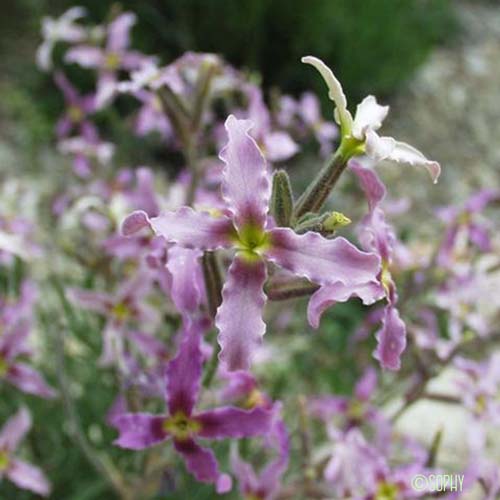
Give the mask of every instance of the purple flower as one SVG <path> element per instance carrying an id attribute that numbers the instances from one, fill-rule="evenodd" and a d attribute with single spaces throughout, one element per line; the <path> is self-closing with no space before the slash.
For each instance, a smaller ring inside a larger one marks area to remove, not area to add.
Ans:
<path id="1" fill-rule="evenodd" d="M 468 199 L 463 208 L 455 206 L 451 206 L 439 209 L 438 214 L 443 221 L 447 224 L 446 230 L 441 247 L 438 254 L 438 262 L 440 266 L 449 267 L 453 264 L 454 258 L 458 252 L 457 243 L 459 242 L 464 243 L 462 235 L 465 236 L 466 243 L 474 245 L 479 251 L 484 253 L 491 250 L 491 238 L 490 234 L 492 229 L 487 220 L 481 220 L 480 215 L 492 202 L 500 201 L 500 191 L 496 189 L 488 189 L 486 188 L 474 194 Z"/>
<path id="2" fill-rule="evenodd" d="M 273 412 L 259 407 L 249 411 L 233 407 L 224 407 L 195 413 L 194 408 L 199 396 L 203 357 L 200 345 L 201 336 L 196 323 L 190 323 L 185 333 L 177 355 L 167 366 L 166 375 L 166 401 L 169 414 L 157 415 L 142 413 L 131 413 L 115 417 L 113 424 L 121 434 L 114 443 L 123 448 L 138 450 L 158 444 L 168 439 L 172 440 L 175 449 L 183 458 L 189 471 L 201 482 L 215 483 L 219 492 L 227 491 L 231 486 L 230 477 L 219 472 L 217 461 L 212 451 L 199 445 L 197 439 L 217 439 L 251 437 L 266 434 L 270 428 Z"/>
<path id="3" fill-rule="evenodd" d="M 284 423 L 279 417 L 274 422 L 271 430 L 266 438 L 269 447 L 277 452 L 277 456 L 270 462 L 257 474 L 251 465 L 243 460 L 238 454 L 236 445 L 231 448 L 231 467 L 239 482 L 240 491 L 244 498 L 259 500 L 271 500 L 275 498 L 279 491 L 281 478 L 287 469 L 288 465 L 290 450 L 290 446 L 288 433 Z"/>
<path id="4" fill-rule="evenodd" d="M 129 71 L 135 70 L 152 60 L 138 52 L 128 50 L 130 30 L 136 21 L 136 16 L 132 13 L 126 12 L 120 15 L 109 24 L 107 32 L 107 42 L 105 47 L 101 48 L 89 45 L 80 45 L 72 48 L 66 53 L 65 60 L 70 63 L 76 63 L 87 68 L 97 68 L 99 72 L 98 77 L 95 107 L 99 109 L 107 104 L 116 92 L 117 78 L 117 72 L 122 69 Z"/>
<path id="5" fill-rule="evenodd" d="M 73 288 L 67 290 L 68 299 L 73 303 L 88 310 L 94 311 L 106 317 L 107 321 L 103 331 L 103 351 L 101 356 L 100 363 L 105 366 L 114 362 L 119 363 L 124 351 L 123 342 L 129 326 L 133 324 L 143 327 L 147 324 L 156 325 L 159 319 L 158 313 L 155 308 L 145 303 L 145 298 L 151 289 L 152 281 L 151 273 L 141 269 L 136 276 L 121 284 L 114 294 Z"/>
<path id="6" fill-rule="evenodd" d="M 4 476 L 6 477 L 19 488 L 29 490 L 43 496 L 48 496 L 50 492 L 50 483 L 40 469 L 26 462 L 15 457 L 14 453 L 18 447 L 21 440 L 31 427 L 32 423 L 30 413 L 24 408 L 22 408 L 6 422 L 0 432 L 0 483 Z"/>
<path id="7" fill-rule="evenodd" d="M 81 136 L 91 139 L 97 136 L 97 131 L 95 126 L 86 118 L 95 111 L 95 99 L 94 95 L 87 95 L 83 96 L 79 95 L 77 91 L 70 83 L 62 72 L 57 71 L 54 78 L 57 85 L 63 94 L 67 107 L 66 111 L 59 120 L 56 126 L 56 133 L 59 139 L 69 136 L 72 130 L 76 128 Z"/>
<path id="8" fill-rule="evenodd" d="M 326 83 L 329 91 L 328 96 L 336 105 L 335 118 L 341 129 L 341 143 L 340 148 L 348 158 L 365 154 L 377 162 L 384 160 L 390 160 L 401 163 L 425 167 L 429 172 L 435 183 L 440 175 L 440 166 L 437 162 L 428 160 L 421 152 L 408 144 L 396 140 L 391 137 L 380 137 L 377 132 L 388 113 L 389 107 L 379 105 L 374 96 L 368 96 L 358 105 L 354 119 L 347 107 L 347 101 L 340 83 L 329 68 L 320 59 L 310 56 L 302 57 L 302 62 L 309 64 L 316 68 Z"/>
<path id="9" fill-rule="evenodd" d="M 0 337 L 0 380 L 5 380 L 13 385 L 23 392 L 36 395 L 45 398 L 52 398 L 56 396 L 56 392 L 50 387 L 39 373 L 29 365 L 17 359 L 21 356 L 30 355 L 32 351 L 27 342 L 31 326 L 28 318 L 23 318 L 17 321 L 4 331 Z"/>
<path id="10" fill-rule="evenodd" d="M 123 223 L 123 234 L 130 234 L 142 226 L 150 224 L 154 231 L 168 240 L 183 247 L 205 250 L 232 248 L 236 251 L 222 292 L 223 300 L 217 312 L 215 323 L 219 331 L 220 357 L 230 370 L 248 369 L 252 352 L 261 341 L 267 327 L 261 318 L 266 299 L 263 288 L 267 275 L 266 260 L 322 285 L 340 282 L 347 287 L 354 287 L 376 280 L 380 261 L 376 255 L 362 252 L 343 238 L 327 239 L 316 233 L 296 234 L 290 228 L 273 227 L 268 217 L 268 205 L 270 193 L 270 178 L 263 155 L 249 133 L 251 122 L 230 116 L 225 123 L 230 140 L 219 156 L 226 165 L 223 174 L 222 191 L 226 206 L 218 217 L 205 213 L 199 213 L 188 207 L 183 207 L 175 212 L 167 212 L 150 220 L 144 212 L 134 212 Z"/>

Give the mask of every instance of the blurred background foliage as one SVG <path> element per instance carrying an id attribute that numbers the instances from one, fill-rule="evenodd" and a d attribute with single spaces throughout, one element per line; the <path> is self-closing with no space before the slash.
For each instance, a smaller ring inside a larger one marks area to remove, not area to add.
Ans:
<path id="1" fill-rule="evenodd" d="M 92 21 L 101 22 L 114 11 L 131 9 L 138 15 L 139 20 L 133 31 L 134 46 L 148 54 L 159 54 L 163 62 L 168 62 L 188 50 L 218 52 L 236 66 L 260 72 L 266 88 L 276 86 L 284 91 L 296 94 L 306 89 L 314 89 L 326 99 L 322 83 L 315 73 L 299 64 L 300 56 L 314 54 L 324 59 L 336 72 L 351 98 L 357 99 L 371 92 L 385 99 L 407 81 L 436 45 L 448 43 L 458 29 L 450 0 L 272 0 L 240 0 L 234 3 L 223 0 L 149 0 L 143 1 L 123 0 L 119 3 L 108 0 L 3 0 L 0 22 L 0 89 L 3 95 L 0 110 L 4 118 L 12 117 L 24 124 L 17 133 L 24 146 L 29 149 L 50 140 L 53 123 L 60 110 L 60 97 L 49 78 L 38 72 L 34 65 L 34 49 L 39 41 L 40 20 L 44 15 L 58 16 L 69 7 L 79 3 L 87 8 Z M 69 75 L 84 89 L 91 84 L 85 71 Z"/>

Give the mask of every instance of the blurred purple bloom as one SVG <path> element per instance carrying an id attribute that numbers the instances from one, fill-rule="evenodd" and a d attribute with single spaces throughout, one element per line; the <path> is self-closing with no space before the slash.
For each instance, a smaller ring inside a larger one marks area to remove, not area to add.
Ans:
<path id="1" fill-rule="evenodd" d="M 19 488 L 28 490 L 43 496 L 48 496 L 51 488 L 49 482 L 41 470 L 37 467 L 15 457 L 14 454 L 24 436 L 30 429 L 32 424 L 30 415 L 27 409 L 21 408 L 17 413 L 8 420 L 0 431 L 0 483 L 4 476 L 6 477 Z"/>
<path id="2" fill-rule="evenodd" d="M 106 46 L 102 48 L 89 45 L 80 45 L 72 48 L 66 53 L 65 60 L 69 63 L 76 63 L 87 68 L 95 68 L 99 70 L 95 103 L 97 109 L 103 108 L 112 98 L 117 90 L 117 71 L 122 70 L 133 71 L 152 60 L 148 57 L 136 51 L 128 50 L 130 39 L 130 31 L 136 20 L 136 16 L 129 11 L 121 14 L 108 25 L 107 32 L 107 39 Z"/>
<path id="3" fill-rule="evenodd" d="M 219 472 L 217 461 L 212 451 L 199 445 L 196 438 L 215 439 L 251 437 L 266 434 L 272 422 L 272 412 L 261 407 L 248 411 L 233 407 L 225 407 L 194 413 L 194 408 L 199 396 L 203 359 L 200 343 L 201 337 L 197 324 L 192 322 L 186 330 L 177 355 L 168 365 L 166 372 L 167 381 L 166 396 L 168 415 L 155 415 L 144 413 L 131 413 L 115 417 L 113 424 L 121 434 L 114 443 L 123 448 L 138 450 L 158 444 L 170 438 L 177 452 L 182 455 L 188 469 L 198 481 L 215 483 L 219 492 L 224 492 L 231 488 L 230 477 Z"/>
<path id="4" fill-rule="evenodd" d="M 230 370 L 248 369 L 253 349 L 260 343 L 265 330 L 265 324 L 262 319 L 262 311 L 266 301 L 263 288 L 267 275 L 266 260 L 277 264 L 299 276 L 303 276 L 322 285 L 340 282 L 347 287 L 355 287 L 375 280 L 379 269 L 379 258 L 375 255 L 362 252 L 343 238 L 326 239 L 317 233 L 310 232 L 299 236 L 288 228 L 269 227 L 268 206 L 270 191 L 270 178 L 263 156 L 255 142 L 249 135 L 250 122 L 230 116 L 225 123 L 230 140 L 220 155 L 225 164 L 222 186 L 222 193 L 227 206 L 217 218 L 205 213 L 199 213 L 188 207 L 183 207 L 175 212 L 167 212 L 150 220 L 144 212 L 134 212 L 123 223 L 124 234 L 130 234 L 145 225 L 150 224 L 154 231 L 168 240 L 181 246 L 201 250 L 214 250 L 220 248 L 232 248 L 236 250 L 222 293 L 223 301 L 217 312 L 215 323 L 219 331 L 220 356 Z"/>
<path id="5" fill-rule="evenodd" d="M 95 99 L 94 95 L 87 95 L 83 96 L 79 95 L 77 91 L 70 83 L 66 77 L 61 71 L 55 73 L 54 79 L 57 85 L 63 94 L 67 109 L 56 125 L 56 133 L 59 139 L 67 137 L 74 129 L 78 130 L 79 135 L 91 139 L 97 136 L 97 131 L 93 123 L 86 118 L 95 111 Z"/>

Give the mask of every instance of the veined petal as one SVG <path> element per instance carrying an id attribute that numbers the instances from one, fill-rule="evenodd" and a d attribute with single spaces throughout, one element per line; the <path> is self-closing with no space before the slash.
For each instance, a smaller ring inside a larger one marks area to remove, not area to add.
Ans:
<path id="1" fill-rule="evenodd" d="M 125 12 L 117 17 L 113 22 L 111 22 L 108 28 L 108 36 L 107 49 L 113 52 L 120 52 L 129 46 L 129 34 L 131 27 L 135 24 L 136 20 L 135 14 L 129 12 Z"/>
<path id="2" fill-rule="evenodd" d="M 199 393 L 202 370 L 203 357 L 200 344 L 201 338 L 198 324 L 191 321 L 189 325 L 183 333 L 184 337 L 180 345 L 179 350 L 175 358 L 169 362 L 166 372 L 167 381 L 166 394 L 167 403 L 171 416 L 178 412 L 182 412 L 188 416 L 191 414 Z"/>
<path id="3" fill-rule="evenodd" d="M 186 464 L 187 469 L 191 472 L 196 479 L 201 482 L 212 483 L 217 483 L 221 475 L 219 469 L 217 461 L 215 456 L 211 450 L 200 446 L 193 439 L 188 439 L 186 440 L 175 440 L 174 444 L 176 451 L 182 455 Z"/>
<path id="4" fill-rule="evenodd" d="M 167 212 L 150 219 L 151 226 L 157 235 L 162 236 L 168 241 L 176 243 L 187 248 L 196 248 L 202 250 L 214 250 L 220 248 L 226 248 L 232 245 L 231 238 L 234 233 L 234 228 L 231 220 L 224 216 L 215 218 L 204 212 L 197 212 L 189 207 L 183 207 L 174 212 Z"/>
<path id="5" fill-rule="evenodd" d="M 406 346 L 406 328 L 405 324 L 401 319 L 398 311 L 394 306 L 390 305 L 385 308 L 383 321 L 381 329 L 377 332 L 376 337 L 378 345 L 374 353 L 375 359 L 379 360 L 383 368 L 391 370 L 399 370 L 401 362 L 400 357 Z"/>
<path id="6" fill-rule="evenodd" d="M 30 366 L 24 363 L 15 363 L 10 368 L 6 375 L 7 380 L 22 391 L 27 393 L 50 399 L 56 396 L 55 390 L 51 388 L 43 378 L 42 375 Z"/>
<path id="7" fill-rule="evenodd" d="M 380 258 L 374 254 L 362 252 L 347 240 L 341 237 L 327 239 L 317 233 L 311 232 L 299 235 L 288 228 L 274 228 L 269 233 L 269 247 L 264 253 L 268 259 L 300 276 L 305 277 L 314 282 L 322 285 L 340 282 L 347 286 L 352 286 L 374 281 L 380 269 Z"/>
<path id="8" fill-rule="evenodd" d="M 389 111 L 389 106 L 382 106 L 378 104 L 376 98 L 370 95 L 364 98 L 362 102 L 357 107 L 352 129 L 352 136 L 360 140 L 364 140 L 366 131 L 369 130 L 378 130 L 381 126 Z"/>
<path id="9" fill-rule="evenodd" d="M 309 301 L 307 313 L 309 324 L 314 328 L 318 328 L 320 322 L 321 316 L 326 309 L 338 302 L 344 302 L 348 300 L 353 296 L 359 297 L 365 305 L 370 305 L 384 297 L 385 293 L 383 288 L 378 282 L 371 282 L 363 283 L 353 286 L 347 286 L 341 282 L 338 282 L 323 286 L 313 294 Z"/>
<path id="10" fill-rule="evenodd" d="M 234 407 L 223 407 L 199 413 L 195 418 L 201 425 L 201 430 L 196 434 L 202 438 L 217 439 L 251 437 L 266 434 L 271 426 L 274 411 L 258 407 L 249 411 Z"/>
<path id="11" fill-rule="evenodd" d="M 238 120 L 231 114 L 225 122 L 225 127 L 228 134 L 228 144 L 221 150 L 220 159 L 226 164 L 223 173 L 222 192 L 224 197 L 235 217 L 235 222 L 238 228 L 252 223 L 260 227 L 264 227 L 266 220 L 270 195 L 270 182 L 265 160 L 263 155 L 254 139 L 248 133 L 252 126 L 252 122 L 248 120 Z"/>
<path id="12" fill-rule="evenodd" d="M 163 426 L 164 422 L 167 417 L 166 415 L 154 415 L 146 413 L 126 413 L 114 417 L 112 424 L 119 432 L 119 436 L 114 442 L 115 445 L 124 448 L 136 450 L 140 450 L 160 443 L 169 437 Z"/>
<path id="13" fill-rule="evenodd" d="M 6 449 L 9 451 L 14 451 L 23 437 L 29 430 L 31 428 L 32 422 L 31 416 L 29 412 L 26 408 L 21 408 L 18 412 L 7 420 L 0 433 L 0 449 Z"/>
<path id="14" fill-rule="evenodd" d="M 318 58 L 311 56 L 306 56 L 301 59 L 302 63 L 310 64 L 318 70 L 327 85 L 329 91 L 328 96 L 336 105 L 339 120 L 336 121 L 342 126 L 344 133 L 349 133 L 352 127 L 353 121 L 352 115 L 347 108 L 347 100 L 340 83 L 329 68 Z"/>
<path id="15" fill-rule="evenodd" d="M 263 288 L 266 277 L 266 266 L 264 261 L 260 259 L 249 261 L 240 255 L 236 255 L 229 269 L 227 278 L 222 291 L 223 302 L 218 309 L 215 320 L 215 324 L 219 332 L 218 341 L 221 347 L 220 358 L 225 364 L 228 370 L 232 371 L 241 369 L 246 371 L 250 366 L 252 353 L 255 347 L 261 343 L 266 327 L 262 319 L 262 312 L 266 299 Z"/>
<path id="16" fill-rule="evenodd" d="M 18 459 L 12 459 L 6 471 L 6 474 L 9 479 L 20 488 L 32 491 L 42 496 L 48 496 L 50 492 L 50 484 L 49 482 L 43 473 L 38 467 Z"/>
<path id="17" fill-rule="evenodd" d="M 376 172 L 372 169 L 363 167 L 362 165 L 352 160 L 349 164 L 349 168 L 355 173 L 368 201 L 369 211 L 373 211 L 376 206 L 379 205 L 386 195 L 386 189 Z"/>

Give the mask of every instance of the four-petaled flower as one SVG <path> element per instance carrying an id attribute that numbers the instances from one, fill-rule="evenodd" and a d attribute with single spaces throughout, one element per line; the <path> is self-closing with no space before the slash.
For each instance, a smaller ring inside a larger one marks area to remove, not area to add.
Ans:
<path id="1" fill-rule="evenodd" d="M 123 223 L 123 234 L 131 234 L 149 223 L 158 235 L 180 246 L 205 250 L 232 248 L 236 251 L 222 293 L 223 299 L 214 321 L 219 331 L 220 357 L 229 370 L 249 369 L 253 348 L 260 343 L 266 327 L 261 317 L 266 298 L 263 288 L 267 276 L 266 261 L 276 264 L 298 275 L 321 285 L 339 283 L 348 288 L 375 282 L 380 268 L 380 259 L 377 255 L 362 252 L 344 238 L 327 239 L 317 233 L 296 234 L 291 228 L 273 227 L 273 222 L 268 216 L 268 206 L 270 195 L 270 178 L 263 155 L 249 132 L 252 122 L 238 119 L 231 115 L 225 123 L 229 139 L 228 143 L 219 156 L 226 165 L 223 172 L 222 191 L 226 206 L 218 217 L 195 211 L 188 207 L 182 207 L 175 212 L 166 212 L 157 217 L 149 219 L 144 211 L 133 212 Z"/>
<path id="2" fill-rule="evenodd" d="M 258 407 L 248 411 L 234 407 L 224 407 L 195 413 L 194 408 L 199 395 L 203 361 L 203 356 L 200 345 L 201 339 L 200 330 L 196 322 L 190 322 L 183 335 L 183 339 L 177 355 L 168 365 L 166 371 L 166 399 L 168 415 L 155 415 L 144 413 L 131 413 L 118 416 L 113 419 L 113 424 L 121 433 L 115 443 L 120 447 L 137 450 L 158 444 L 171 438 L 176 451 L 182 455 L 190 472 L 195 476 L 198 481 L 215 483 L 218 491 L 227 491 L 231 486 L 230 477 L 220 473 L 216 459 L 212 451 L 199 445 L 197 439 L 217 439 L 250 437 L 267 434 L 273 419 L 273 410 Z"/>
<path id="3" fill-rule="evenodd" d="M 30 413 L 24 408 L 22 408 L 6 422 L 0 432 L 0 483 L 4 476 L 20 488 L 29 490 L 43 496 L 47 496 L 50 492 L 50 484 L 41 470 L 37 467 L 15 457 L 14 454 L 21 440 L 31 427 L 32 423 Z"/>

